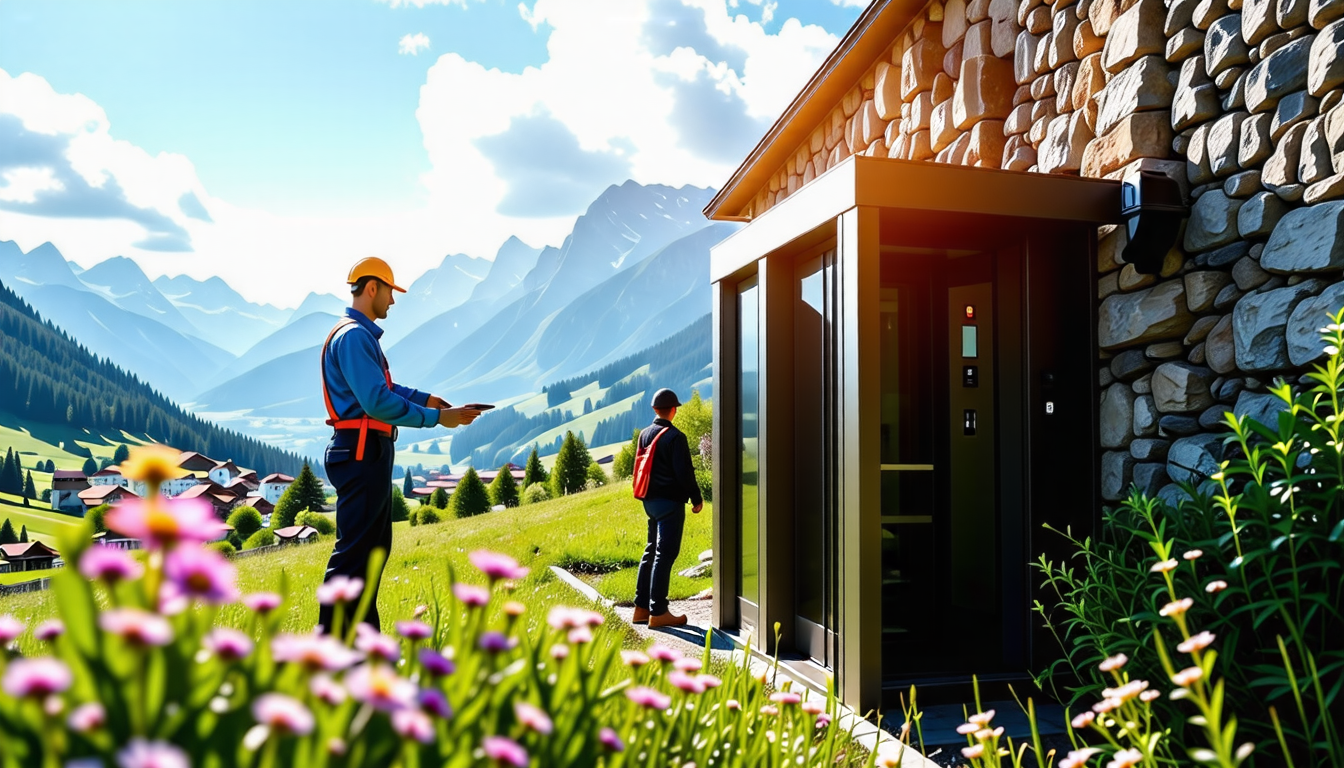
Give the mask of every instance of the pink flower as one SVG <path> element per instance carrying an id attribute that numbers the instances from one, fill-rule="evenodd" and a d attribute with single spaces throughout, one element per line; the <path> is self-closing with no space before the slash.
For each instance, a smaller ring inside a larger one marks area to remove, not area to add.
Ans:
<path id="1" fill-rule="evenodd" d="M 418 692 L 414 683 L 397 675 L 391 668 L 383 665 L 365 663 L 355 668 L 346 675 L 344 682 L 351 695 L 355 700 L 385 711 L 392 711 L 412 706 L 415 702 Z"/>
<path id="2" fill-rule="evenodd" d="M 520 567 L 515 559 L 503 554 L 481 549 L 469 554 L 468 558 L 472 565 L 488 577 L 492 582 L 501 579 L 521 579 L 529 573 L 531 569 Z"/>
<path id="3" fill-rule="evenodd" d="M 485 738 L 482 745 L 485 756 L 501 765 L 516 768 L 526 768 L 529 762 L 529 756 L 525 749 L 515 741 L 501 736 L 491 736 Z"/>
<path id="4" fill-rule="evenodd" d="M 166 548 L 181 543 L 202 543 L 210 541 L 219 535 L 221 525 L 210 503 L 201 499 L 185 499 L 133 498 L 122 502 L 108 511 L 105 520 L 107 528 L 129 537 L 141 540 L 153 548 Z"/>
<path id="5" fill-rule="evenodd" d="M 91 547 L 82 554 L 79 561 L 79 571 L 86 578 L 92 581 L 104 581 L 110 584 L 121 581 L 139 579 L 143 573 L 143 567 L 134 557 L 124 550 L 108 546 L 96 545 Z"/>
<path id="6" fill-rule="evenodd" d="M 1205 587 L 1205 591 L 1210 594 L 1215 594 L 1224 590 L 1228 587 L 1227 582 L 1222 580 L 1212 580 Z"/>
<path id="7" fill-rule="evenodd" d="M 16 698 L 30 697 L 40 700 L 68 689 L 72 681 L 72 675 L 65 663 L 50 657 L 19 658 L 9 664 L 0 683 L 5 693 Z"/>
<path id="8" fill-rule="evenodd" d="M 435 737 L 433 724 L 428 715 L 417 709 L 407 708 L 393 711 L 390 716 L 393 729 L 400 737 L 423 743 L 430 743 Z"/>
<path id="9" fill-rule="evenodd" d="M 1107 768 L 1132 768 L 1142 762 L 1144 758 L 1143 753 L 1136 749 L 1130 749 L 1120 750 L 1112 756 L 1112 760 L 1107 764 Z"/>
<path id="10" fill-rule="evenodd" d="M 204 647 L 220 659 L 227 662 L 242 660 L 252 652 L 254 645 L 250 637 L 243 633 L 236 630 L 221 627 L 214 630 L 204 639 Z"/>
<path id="11" fill-rule="evenodd" d="M 1109 672 L 1119 670 L 1129 661 L 1125 654 L 1120 653 L 1103 660 L 1099 665 L 1099 669 L 1104 672 Z"/>
<path id="12" fill-rule="evenodd" d="M 1192 549 L 1185 552 L 1182 557 L 1188 561 L 1192 561 L 1202 556 L 1203 554 L 1202 550 L 1198 549 Z"/>
<path id="13" fill-rule="evenodd" d="M 968 759 L 976 759 L 982 756 L 985 750 L 984 744 L 977 744 L 961 749 L 962 755 Z"/>
<path id="14" fill-rule="evenodd" d="M 323 671 L 336 671 L 344 669 L 360 660 L 360 655 L 332 637 L 312 634 L 304 635 L 286 635 L 276 636 L 272 641 L 271 647 L 275 660 L 282 663 L 296 663 L 310 672 Z"/>
<path id="15" fill-rule="evenodd" d="M 1178 562 L 1174 559 L 1169 559 L 1155 563 L 1151 568 L 1150 566 L 1150 572 L 1157 573 L 1165 573 L 1175 569 L 1178 565 Z"/>
<path id="16" fill-rule="evenodd" d="M 740 703 L 735 699 L 730 699 L 725 702 L 725 707 L 731 710 L 740 710 Z"/>
<path id="17" fill-rule="evenodd" d="M 963 723 L 956 728 L 956 733 L 963 735 L 969 735 L 979 730 L 979 726 L 974 723 Z"/>
<path id="18" fill-rule="evenodd" d="M 255 701 L 252 708 L 254 716 L 258 723 L 265 725 L 275 732 L 285 735 L 304 736 L 312 731 L 315 723 L 312 713 L 300 701 L 284 694 L 270 693 L 261 696 Z"/>
<path id="19" fill-rule="evenodd" d="M 776 703 L 788 705 L 791 704 L 797 704 L 801 702 L 802 698 L 799 694 L 793 692 L 782 691 L 770 694 L 769 700 Z"/>
<path id="20" fill-rule="evenodd" d="M 1170 602 L 1163 606 L 1160 610 L 1160 615 L 1165 616 L 1175 616 L 1182 615 L 1192 607 L 1193 601 L 1191 598 L 1187 597 L 1182 599 Z"/>
<path id="21" fill-rule="evenodd" d="M 414 641 L 421 641 L 429 638 L 434 630 L 428 625 L 419 621 L 403 621 L 395 623 L 396 631 L 404 638 Z"/>
<path id="22" fill-rule="evenodd" d="M 526 612 L 526 606 L 519 602 L 510 600 L 504 603 L 502 610 L 508 617 L 516 618 L 522 615 Z"/>
<path id="23" fill-rule="evenodd" d="M 125 748 L 117 754 L 117 765 L 121 768 L 190 768 L 190 761 L 186 753 L 170 743 L 148 741 L 142 738 L 133 738 Z"/>
<path id="24" fill-rule="evenodd" d="M 516 702 L 514 708 L 518 721 L 526 727 L 543 735 L 550 735 L 553 729 L 553 723 L 546 713 L 541 709 L 531 704 L 524 702 Z"/>
<path id="25" fill-rule="evenodd" d="M 490 593 L 488 589 L 481 586 L 464 583 L 455 583 L 453 587 L 453 593 L 456 598 L 469 608 L 480 608 L 486 606 L 490 599 Z"/>
<path id="26" fill-rule="evenodd" d="M 264 615 L 278 608 L 282 602 L 281 596 L 275 593 L 267 592 L 261 592 L 245 595 L 242 599 L 243 604 L 251 611 Z"/>
<path id="27" fill-rule="evenodd" d="M 419 660 L 429 674 L 436 677 L 444 677 L 452 674 L 455 670 L 455 662 L 431 648 L 426 647 L 419 650 Z"/>
<path id="28" fill-rule="evenodd" d="M 37 626 L 34 630 L 34 637 L 39 640 L 46 642 L 53 641 L 58 637 L 64 634 L 65 630 L 64 624 L 59 619 L 51 619 Z"/>
<path id="29" fill-rule="evenodd" d="M 719 687 L 722 683 L 721 679 L 716 676 L 709 674 L 697 674 L 697 680 L 702 683 L 707 690 L 710 689 Z"/>
<path id="30" fill-rule="evenodd" d="M 802 703 L 800 708 L 807 714 L 815 716 L 821 714 L 824 710 L 824 706 L 820 701 L 810 700 Z"/>
<path id="31" fill-rule="evenodd" d="M 100 628 L 107 633 L 119 636 L 129 644 L 140 647 L 163 646 L 171 642 L 174 635 L 173 631 L 167 620 L 156 614 L 133 608 L 120 608 L 107 611 L 100 615 L 98 621 Z"/>
<path id="32" fill-rule="evenodd" d="M 1202 631 L 1177 646 L 1178 651 L 1185 653 L 1193 653 L 1207 648 L 1215 639 L 1215 635 L 1207 631 Z"/>
<path id="33" fill-rule="evenodd" d="M 1066 757 L 1059 764 L 1059 768 L 1084 768 L 1087 760 L 1101 750 L 1094 748 L 1085 748 L 1083 749 L 1070 751 Z"/>
<path id="34" fill-rule="evenodd" d="M 765 705 L 760 708 L 760 714 L 773 717 L 779 715 L 779 710 L 777 706 L 773 705 Z"/>
<path id="35" fill-rule="evenodd" d="M 419 702 L 421 707 L 425 712 L 441 719 L 448 719 L 452 717 L 452 708 L 442 692 L 432 687 L 421 691 L 419 695 Z"/>
<path id="36" fill-rule="evenodd" d="M 565 606 L 556 606 L 549 611 L 547 619 L 549 625 L 553 628 L 559 630 L 569 630 L 595 627 L 604 623 L 604 616 L 597 612 L 585 609 Z"/>
<path id="37" fill-rule="evenodd" d="M 644 686 L 639 686 L 626 690 L 626 697 L 639 706 L 652 709 L 666 710 L 672 701 L 670 697 L 655 690 Z"/>
<path id="38" fill-rule="evenodd" d="M 588 627 L 584 626 L 570 630 L 567 636 L 567 641 L 572 644 L 577 645 L 591 643 L 593 639 L 592 631 Z"/>
<path id="39" fill-rule="evenodd" d="M 635 650 L 622 650 L 620 653 L 623 663 L 630 667 L 637 668 L 650 662 L 650 658 L 642 652 Z"/>
<path id="40" fill-rule="evenodd" d="M 984 712 L 971 715 L 968 719 L 968 722 L 983 726 L 989 723 L 993 718 L 995 714 L 995 710 L 991 709 Z"/>
<path id="41" fill-rule="evenodd" d="M 394 663 L 400 659 L 400 648 L 397 640 L 382 634 L 368 624 L 358 624 L 356 632 L 357 636 L 355 642 L 356 649 L 371 658 L 376 657 Z"/>
<path id="42" fill-rule="evenodd" d="M 106 712 L 101 704 L 93 702 L 81 705 L 75 708 L 68 717 L 67 723 L 72 730 L 82 734 L 87 734 L 102 727 L 106 721 Z"/>
<path id="43" fill-rule="evenodd" d="M 319 603 L 325 605 L 332 605 L 353 602 L 358 599 L 364 589 L 364 583 L 362 579 L 343 576 L 333 576 L 317 588 L 317 598 Z"/>
<path id="44" fill-rule="evenodd" d="M 1203 669 L 1197 666 L 1191 666 L 1180 671 L 1171 676 L 1172 681 L 1178 686 L 1185 688 L 1190 686 L 1203 677 Z"/>
<path id="45" fill-rule="evenodd" d="M 0 647 L 7 646 L 20 636 L 25 629 L 26 625 L 16 619 L 11 615 L 6 614 L 0 617 Z"/>
<path id="46" fill-rule="evenodd" d="M 678 659 L 682 658 L 682 654 L 676 649 L 660 644 L 655 644 L 650 646 L 647 653 L 650 658 L 662 662 L 674 662 Z"/>
<path id="47" fill-rule="evenodd" d="M 673 662 L 674 668 L 680 671 L 687 672 L 698 672 L 702 667 L 702 663 L 697 659 L 687 657 L 679 659 Z"/>
<path id="48" fill-rule="evenodd" d="M 1150 702 L 1160 697 L 1161 693 L 1160 691 L 1153 689 L 1146 690 L 1140 694 L 1139 698 L 1145 702 Z"/>
<path id="49" fill-rule="evenodd" d="M 229 603 L 238 600 L 238 591 L 236 587 L 236 568 L 221 553 L 201 547 L 178 547 L 168 554 L 164 567 L 165 574 L 183 595 L 197 598 L 209 604 Z"/>
<path id="50" fill-rule="evenodd" d="M 516 638 L 511 638 L 500 632 L 496 631 L 489 631 L 482 633 L 479 642 L 480 648 L 492 654 L 499 653 L 509 650 L 516 646 L 518 642 Z"/>
<path id="51" fill-rule="evenodd" d="M 1071 724 L 1074 729 L 1082 729 L 1092 724 L 1095 719 L 1096 713 L 1091 711 L 1085 711 L 1076 716 L 1072 719 Z"/>
<path id="52" fill-rule="evenodd" d="M 817 716 L 816 724 L 816 728 L 822 729 L 828 726 L 831 721 L 831 715 L 823 712 Z"/>
<path id="53" fill-rule="evenodd" d="M 551 657 L 558 661 L 562 661 L 570 656 L 570 647 L 564 644 L 557 643 L 551 646 L 550 653 Z"/>
<path id="54" fill-rule="evenodd" d="M 699 694 L 705 691 L 704 685 L 694 677 L 678 670 L 674 670 L 667 675 L 668 682 L 675 687 L 685 692 L 695 694 Z"/>
<path id="55" fill-rule="evenodd" d="M 603 727 L 599 733 L 599 742 L 608 750 L 614 752 L 622 752 L 626 746 L 615 731 L 608 727 Z"/>
<path id="56" fill-rule="evenodd" d="M 313 676 L 310 682 L 310 690 L 314 696 L 330 706 L 338 706 L 346 700 L 348 694 L 344 688 L 326 673 L 320 673 Z"/>

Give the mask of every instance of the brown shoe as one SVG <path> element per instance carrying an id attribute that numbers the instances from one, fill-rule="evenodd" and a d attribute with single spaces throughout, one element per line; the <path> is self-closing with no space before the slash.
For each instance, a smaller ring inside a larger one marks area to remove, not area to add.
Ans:
<path id="1" fill-rule="evenodd" d="M 637 624 L 648 624 L 650 617 L 649 609 L 639 607 L 635 607 L 633 616 L 632 623 Z"/>
<path id="2" fill-rule="evenodd" d="M 653 628 L 681 626 L 687 624 L 687 617 L 684 615 L 678 615 L 674 614 L 669 611 L 663 613 L 649 616 L 649 627 Z"/>

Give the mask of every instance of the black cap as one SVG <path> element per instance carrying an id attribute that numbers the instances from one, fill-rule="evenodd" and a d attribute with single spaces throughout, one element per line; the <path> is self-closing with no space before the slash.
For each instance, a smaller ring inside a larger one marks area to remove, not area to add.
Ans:
<path id="1" fill-rule="evenodd" d="M 676 394 L 670 389 L 664 388 L 657 391 L 653 397 L 652 402 L 652 407 L 659 409 L 665 409 L 677 407 L 681 405 Z"/>

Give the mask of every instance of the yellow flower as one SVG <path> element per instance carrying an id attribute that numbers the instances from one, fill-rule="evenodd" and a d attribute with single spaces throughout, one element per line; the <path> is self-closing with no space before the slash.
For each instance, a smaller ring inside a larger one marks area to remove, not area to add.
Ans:
<path id="1" fill-rule="evenodd" d="M 128 479 L 140 481 L 156 486 L 169 479 L 183 476 L 188 473 L 177 465 L 182 452 L 168 446 L 157 444 L 152 444 L 131 448 L 128 459 L 121 464 L 121 474 Z"/>

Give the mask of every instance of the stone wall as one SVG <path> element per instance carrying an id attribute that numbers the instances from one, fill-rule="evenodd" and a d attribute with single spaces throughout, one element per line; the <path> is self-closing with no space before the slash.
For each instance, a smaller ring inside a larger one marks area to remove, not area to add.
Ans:
<path id="1" fill-rule="evenodd" d="M 1321 354 L 1317 331 L 1344 300 L 1344 0 L 953 0 L 930 3 L 758 193 L 744 215 L 758 215 L 851 154 L 1110 178 L 1148 167 L 1177 178 L 1192 207 L 1189 218 L 1158 275 L 1142 275 L 1123 261 L 1124 228 L 1099 230 L 1098 276 L 1103 497 L 1120 499 L 1132 481 L 1146 491 L 1172 493 L 1173 481 L 1196 480 L 1215 470 L 1222 440 L 1214 434 L 1227 410 L 1272 420 L 1275 400 L 1264 389 L 1279 375 L 1295 382 Z"/>

